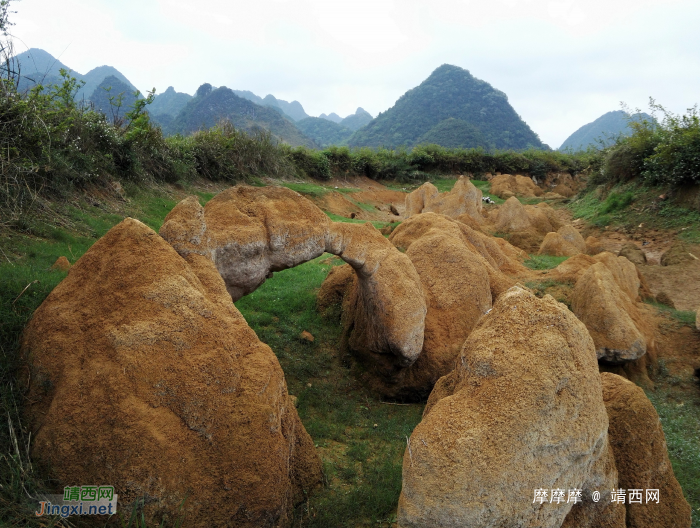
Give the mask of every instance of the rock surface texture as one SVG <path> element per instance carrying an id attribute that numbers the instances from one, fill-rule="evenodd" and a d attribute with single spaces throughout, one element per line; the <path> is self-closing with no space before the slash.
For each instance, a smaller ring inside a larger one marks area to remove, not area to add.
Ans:
<path id="1" fill-rule="evenodd" d="M 532 503 L 535 489 L 581 489 L 589 501 L 593 490 L 613 489 L 618 482 L 608 443 L 608 424 L 593 343 L 584 325 L 562 305 L 549 296 L 540 299 L 518 287 L 512 287 L 494 303 L 492 311 L 481 319 L 466 341 L 453 372 L 439 380 L 430 397 L 421 422 L 412 434 L 404 456 L 403 485 L 398 508 L 398 521 L 400 528 L 473 526 L 486 527 L 529 527 L 560 528 L 573 504 Z M 596 520 L 591 526 L 622 526 L 618 519 L 625 514 L 608 507 L 609 494 L 604 495 L 596 511 L 580 517 Z"/>
<path id="2" fill-rule="evenodd" d="M 257 288 L 274 272 L 292 267 L 328 252 L 339 256 L 353 268 L 358 278 L 354 326 L 348 338 L 354 346 L 371 351 L 386 361 L 404 367 L 414 362 L 422 349 L 426 306 L 420 279 L 408 257 L 400 252 L 369 223 L 363 225 L 333 222 L 314 204 L 294 191 L 281 187 L 257 187 L 237 186 L 219 194 L 202 207 L 194 196 L 180 202 L 166 218 L 160 233 L 182 256 L 198 253 L 213 262 L 221 275 L 234 301 Z"/>
<path id="3" fill-rule="evenodd" d="M 535 184 L 531 178 L 519 175 L 502 174 L 496 176 L 490 180 L 491 186 L 491 192 L 502 199 L 507 199 L 514 196 L 529 198 L 540 196 L 544 194 L 543 190 Z"/>
<path id="4" fill-rule="evenodd" d="M 595 343 L 598 358 L 616 364 L 632 361 L 637 359 L 647 352 L 648 339 L 653 339 L 653 333 L 648 329 L 649 324 L 636 306 L 636 302 L 639 297 L 640 281 L 636 267 L 624 257 L 618 257 L 606 252 L 589 258 L 597 262 L 591 265 L 581 274 L 576 283 L 572 297 L 571 306 L 574 313 L 587 327 Z"/>
<path id="5" fill-rule="evenodd" d="M 620 250 L 617 256 L 623 256 L 636 265 L 642 265 L 647 263 L 647 259 L 644 251 L 640 248 L 633 242 L 627 242 Z"/>
<path id="6" fill-rule="evenodd" d="M 414 215 L 426 212 L 432 212 L 442 214 L 454 218 L 460 215 L 466 214 L 479 223 L 484 222 L 481 214 L 483 206 L 482 197 L 482 191 L 476 188 L 467 177 L 460 176 L 450 191 L 441 194 L 432 183 L 427 182 L 406 197 L 406 212 L 405 217 L 409 218 Z"/>
<path id="7" fill-rule="evenodd" d="M 689 528 L 691 524 L 691 508 L 684 498 L 682 490 L 676 479 L 668 456 L 665 438 L 657 413 L 642 389 L 633 383 L 617 375 L 605 372 L 601 374 L 604 400 L 609 419 L 609 437 L 619 475 L 619 487 L 625 490 L 634 489 L 641 490 L 641 504 L 625 502 L 627 523 L 627 528 L 653 528 L 662 527 Z M 646 492 L 649 488 L 659 490 L 659 503 L 647 502 Z"/>
<path id="8" fill-rule="evenodd" d="M 210 260 L 193 252 L 184 258 L 150 228 L 130 218 L 114 227 L 80 258 L 35 313 L 24 334 L 23 351 L 31 369 L 26 412 L 32 431 L 33 459 L 50 467 L 61 486 L 82 483 L 110 483 L 125 505 L 140 497 L 149 496 L 145 514 L 157 524 L 164 514 L 176 519 L 181 502 L 188 497 L 184 510 L 188 526 L 278 527 L 288 524 L 294 503 L 321 480 L 321 463 L 289 397 L 281 366 L 268 346 L 260 342 L 232 302 L 221 277 Z"/>

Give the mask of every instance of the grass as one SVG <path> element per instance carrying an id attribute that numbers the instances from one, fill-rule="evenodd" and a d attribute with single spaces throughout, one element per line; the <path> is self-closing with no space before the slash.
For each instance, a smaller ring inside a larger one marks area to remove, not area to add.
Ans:
<path id="1" fill-rule="evenodd" d="M 646 228 L 676 231 L 679 239 L 692 244 L 700 244 L 700 212 L 676 205 L 672 200 L 658 200 L 658 196 L 667 192 L 666 188 L 652 187 L 634 182 L 629 184 L 614 187 L 603 201 L 593 192 L 589 192 L 568 205 L 575 218 L 582 218 L 597 227 L 616 226 L 631 228 L 643 223 Z"/>
<path id="2" fill-rule="evenodd" d="M 301 194 L 310 196 L 319 197 L 331 192 L 350 193 L 359 192 L 361 189 L 349 188 L 334 188 L 311 183 L 283 183 L 282 185 Z"/>
<path id="3" fill-rule="evenodd" d="M 652 305 L 659 311 L 669 316 L 680 323 L 686 325 L 693 327 L 695 326 L 696 318 L 696 312 L 692 311 L 686 311 L 678 310 L 661 303 L 651 300 L 646 300 L 645 303 Z"/>
<path id="4" fill-rule="evenodd" d="M 269 344 L 281 362 L 291 394 L 297 396 L 298 411 L 322 458 L 324 465 L 325 486 L 296 511 L 295 526 L 325 527 L 386 526 L 392 520 L 401 488 L 401 469 L 406 440 L 421 418 L 423 405 L 395 405 L 383 403 L 356 381 L 349 368 L 350 362 L 339 350 L 340 335 L 339 306 L 324 317 L 316 309 L 316 292 L 333 265 L 343 262 L 325 255 L 294 268 L 277 273 L 254 292 L 238 301 L 236 305 L 263 342 Z M 311 343 L 298 338 L 302 331 L 309 331 L 316 339 Z"/>
<path id="5" fill-rule="evenodd" d="M 696 390 L 691 393 L 685 392 L 680 399 L 668 389 L 654 391 L 646 391 L 647 396 L 655 407 L 661 421 L 667 444 L 669 455 L 675 475 L 683 490 L 685 497 L 692 509 L 692 528 L 700 528 L 700 411 L 700 396 Z"/>
<path id="6" fill-rule="evenodd" d="M 523 262 L 524 265 L 529 268 L 535 270 L 545 270 L 555 268 L 570 257 L 561 257 L 546 255 L 539 255 L 531 254 L 529 259 Z"/>

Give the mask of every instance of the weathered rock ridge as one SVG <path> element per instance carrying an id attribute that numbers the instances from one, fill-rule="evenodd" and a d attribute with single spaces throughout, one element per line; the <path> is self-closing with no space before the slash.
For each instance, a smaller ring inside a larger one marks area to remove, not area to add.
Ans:
<path id="1" fill-rule="evenodd" d="M 180 202 L 166 218 L 160 233 L 183 257 L 192 254 L 203 255 L 215 264 L 234 301 L 259 287 L 271 273 L 292 267 L 328 252 L 339 256 L 353 268 L 358 278 L 354 326 L 348 338 L 354 347 L 370 351 L 390 363 L 404 368 L 416 360 L 422 349 L 426 306 L 419 277 L 407 256 L 401 253 L 369 223 L 362 225 L 332 222 L 319 208 L 298 193 L 282 187 L 261 188 L 237 186 L 219 194 L 202 207 L 194 196 Z"/>

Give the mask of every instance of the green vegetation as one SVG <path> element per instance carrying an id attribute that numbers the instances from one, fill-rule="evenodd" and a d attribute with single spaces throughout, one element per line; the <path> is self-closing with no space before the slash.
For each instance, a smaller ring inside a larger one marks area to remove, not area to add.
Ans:
<path id="1" fill-rule="evenodd" d="M 570 257 L 561 257 L 546 255 L 536 255 L 532 254 L 529 259 L 523 262 L 524 265 L 529 268 L 535 270 L 543 270 L 555 268 Z"/>
<path id="2" fill-rule="evenodd" d="M 332 266 L 343 262 L 327 254 L 300 266 L 277 273 L 253 293 L 239 300 L 236 305 L 259 337 L 271 347 L 278 357 L 285 373 L 290 392 L 298 397 L 298 411 L 324 462 L 325 487 L 298 508 L 295 526 L 350 527 L 369 524 L 387 526 L 395 510 L 401 486 L 401 465 L 407 438 L 421 418 L 423 405 L 397 405 L 382 402 L 366 390 L 349 369 L 349 362 L 339 349 L 340 336 L 339 307 L 332 308 L 324 317 L 316 309 L 316 292 Z M 301 331 L 309 331 L 316 339 L 310 343 L 299 338 Z"/>
<path id="3" fill-rule="evenodd" d="M 518 115 L 508 102 L 507 96 L 487 83 L 472 76 L 468 71 L 458 67 L 445 64 L 436 69 L 423 83 L 407 92 L 388 110 L 380 114 L 371 122 L 352 136 L 348 143 L 353 146 L 387 147 L 412 146 L 419 144 L 422 136 L 427 134 L 429 138 L 442 138 L 446 129 L 458 129 L 464 132 L 466 126 L 469 130 L 469 137 L 474 143 L 458 145 L 472 148 L 480 146 L 492 149 L 514 149 L 543 148 L 544 146 L 538 137 Z M 447 121 L 452 118 L 460 121 Z"/>
<path id="4" fill-rule="evenodd" d="M 676 186 L 700 182 L 700 118 L 697 107 L 690 108 L 685 115 L 677 116 L 651 100 L 650 105 L 652 115 L 650 119 L 630 119 L 628 125 L 634 132 L 628 137 L 620 137 L 611 145 L 602 149 L 594 164 L 593 183 L 615 183 L 624 182 L 637 178 L 653 185 L 663 184 Z M 662 119 L 657 118 L 656 114 L 662 114 Z"/>
<path id="5" fill-rule="evenodd" d="M 331 145 L 341 145 L 352 135 L 353 131 L 341 125 L 325 119 L 316 117 L 308 117 L 296 123 L 296 125 L 304 134 L 312 139 L 318 144 L 324 147 Z"/>
<path id="6" fill-rule="evenodd" d="M 260 106 L 247 99 L 238 96 L 230 89 L 226 87 L 221 87 L 214 89 L 208 83 L 201 86 L 180 112 L 166 128 L 167 133 L 191 134 L 196 131 L 210 128 L 224 120 L 228 121 L 238 130 L 256 133 L 262 128 L 274 137 L 291 145 L 313 147 L 317 146 L 313 141 L 305 136 L 281 111 L 265 106 Z"/>
<path id="7" fill-rule="evenodd" d="M 628 123 L 630 119 L 636 121 L 648 120 L 651 121 L 651 116 L 644 113 L 637 113 L 631 116 L 630 114 L 622 110 L 608 112 L 594 121 L 583 126 L 568 137 L 559 148 L 560 151 L 566 151 L 575 152 L 601 146 L 608 146 L 614 143 L 619 136 L 630 136 L 633 132 Z"/>
<path id="8" fill-rule="evenodd" d="M 660 417 L 665 436 L 669 454 L 675 475 L 683 490 L 685 497 L 692 509 L 692 528 L 700 528 L 700 416 L 697 411 L 700 406 L 700 398 L 696 390 L 692 392 L 676 393 L 669 388 L 664 388 L 656 391 L 646 391 L 647 396 L 651 401 Z"/>
<path id="9" fill-rule="evenodd" d="M 661 312 L 669 316 L 680 323 L 694 328 L 696 320 L 696 311 L 686 311 L 678 310 L 663 304 L 651 300 L 647 300 L 646 303 L 651 305 Z"/>

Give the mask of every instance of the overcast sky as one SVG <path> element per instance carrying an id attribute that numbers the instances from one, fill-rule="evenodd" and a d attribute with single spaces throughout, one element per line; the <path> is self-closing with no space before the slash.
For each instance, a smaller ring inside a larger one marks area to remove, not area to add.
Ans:
<path id="1" fill-rule="evenodd" d="M 143 92 L 154 87 L 161 93 L 169 86 L 191 94 L 204 82 L 300 102 L 310 116 L 334 112 L 344 117 L 360 106 L 374 115 L 391 107 L 404 92 L 422 82 L 435 68 L 445 63 L 461 66 L 506 94 L 513 107 L 545 143 L 556 149 L 573 131 L 610 110 L 620 109 L 620 102 L 645 110 L 650 96 L 674 112 L 681 112 L 700 101 L 700 2 L 694 0 L 198 0 L 14 0 L 13 31 L 17 51 L 41 47 L 81 74 L 103 64 L 114 66 Z"/>

